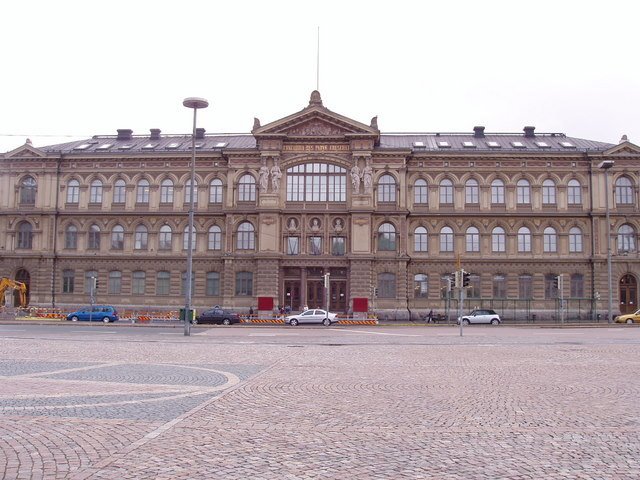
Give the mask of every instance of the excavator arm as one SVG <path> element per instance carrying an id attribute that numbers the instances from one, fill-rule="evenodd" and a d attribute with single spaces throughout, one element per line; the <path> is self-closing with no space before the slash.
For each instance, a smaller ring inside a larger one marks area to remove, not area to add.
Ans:
<path id="1" fill-rule="evenodd" d="M 18 291 L 19 295 L 19 299 L 20 307 L 27 307 L 27 287 L 25 283 L 13 280 L 3 276 L 0 280 L 0 299 L 4 301 L 4 294 L 7 289 L 11 288 Z"/>

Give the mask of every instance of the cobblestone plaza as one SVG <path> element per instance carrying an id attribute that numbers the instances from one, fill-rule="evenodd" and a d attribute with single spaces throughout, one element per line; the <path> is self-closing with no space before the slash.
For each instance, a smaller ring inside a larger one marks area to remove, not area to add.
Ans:
<path id="1" fill-rule="evenodd" d="M 380 327 L 376 328 L 290 329 L 272 328 L 198 329 L 187 339 L 176 333 L 140 338 L 93 334 L 94 327 L 74 338 L 45 338 L 28 332 L 0 337 L 0 478 L 8 479 L 258 478 L 263 479 L 332 478 L 487 479 L 634 479 L 640 478 L 640 432 L 638 406 L 640 391 L 640 328 L 559 329 L 513 328 L 469 328 L 461 338 L 454 327 L 421 328 Z"/>

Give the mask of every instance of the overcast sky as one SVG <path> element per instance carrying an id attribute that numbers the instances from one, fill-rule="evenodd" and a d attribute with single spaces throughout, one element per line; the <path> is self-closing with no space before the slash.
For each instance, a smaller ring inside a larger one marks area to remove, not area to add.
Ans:
<path id="1" fill-rule="evenodd" d="M 30 138 L 36 147 L 102 134 L 115 134 L 118 128 L 132 128 L 135 134 L 148 134 L 150 128 L 160 128 L 163 133 L 191 133 L 192 113 L 181 105 L 184 97 L 199 96 L 208 99 L 211 107 L 199 113 L 197 124 L 209 133 L 249 133 L 257 116 L 264 125 L 307 107 L 311 91 L 316 88 L 317 39 L 320 26 L 320 90 L 325 107 L 367 125 L 376 114 L 381 132 L 471 132 L 474 125 L 485 125 L 487 132 L 521 132 L 524 125 L 534 125 L 537 132 L 563 132 L 570 136 L 617 143 L 623 134 L 640 146 L 640 39 L 638 27 L 640 4 L 637 0 L 581 1 L 542 0 L 426 1 L 304 1 L 82 0 L 22 0 L 3 2 L 0 30 L 2 72 L 0 84 L 0 153 L 12 150 Z"/>

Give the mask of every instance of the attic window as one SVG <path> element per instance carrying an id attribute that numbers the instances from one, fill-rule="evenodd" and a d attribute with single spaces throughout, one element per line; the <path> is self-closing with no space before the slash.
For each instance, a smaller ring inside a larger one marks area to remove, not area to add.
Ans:
<path id="1" fill-rule="evenodd" d="M 414 147 L 419 148 L 424 148 L 425 146 L 424 142 L 420 141 L 414 141 L 413 144 Z"/>
<path id="2" fill-rule="evenodd" d="M 148 143 L 141 148 L 145 150 L 150 150 L 155 148 L 157 145 L 158 144 Z"/>
<path id="3" fill-rule="evenodd" d="M 228 142 L 219 142 L 214 145 L 214 148 L 223 148 L 227 146 L 228 144 Z"/>
<path id="4" fill-rule="evenodd" d="M 518 141 L 512 141 L 511 144 L 514 148 L 518 148 L 523 149 L 521 148 L 526 148 L 526 147 L 522 142 Z"/>
<path id="5" fill-rule="evenodd" d="M 176 142 L 172 142 L 165 147 L 168 149 L 177 149 L 179 147 L 180 143 Z"/>
<path id="6" fill-rule="evenodd" d="M 463 143 L 463 147 L 466 148 L 476 148 L 476 146 L 473 142 L 469 141 L 464 141 Z"/>
<path id="7" fill-rule="evenodd" d="M 489 148 L 501 148 L 501 147 L 499 143 L 494 141 L 487 141 L 486 143 Z"/>
<path id="8" fill-rule="evenodd" d="M 576 148 L 576 146 L 571 143 L 567 141 L 561 141 L 560 144 L 563 148 L 567 148 L 570 149 L 572 148 Z"/>
<path id="9" fill-rule="evenodd" d="M 132 148 L 134 146 L 130 144 L 126 144 L 124 145 L 120 145 L 118 148 L 121 150 L 127 150 Z"/>
<path id="10" fill-rule="evenodd" d="M 198 149 L 203 147 L 204 143 L 202 142 L 198 142 L 196 143 L 195 144 L 195 148 Z M 188 148 L 190 149 L 192 148 L 190 144 Z"/>
<path id="11" fill-rule="evenodd" d="M 114 144 L 104 144 L 97 147 L 96 150 L 106 150 L 110 149 L 113 145 Z"/>
<path id="12" fill-rule="evenodd" d="M 77 146 L 73 148 L 75 149 L 73 150 L 85 150 L 91 146 L 91 144 L 87 143 Z"/>
<path id="13" fill-rule="evenodd" d="M 451 145 L 446 141 L 439 141 L 438 144 L 439 148 L 451 148 Z"/>
<path id="14" fill-rule="evenodd" d="M 536 141 L 535 144 L 540 148 L 550 148 L 550 145 L 545 142 L 541 141 Z"/>

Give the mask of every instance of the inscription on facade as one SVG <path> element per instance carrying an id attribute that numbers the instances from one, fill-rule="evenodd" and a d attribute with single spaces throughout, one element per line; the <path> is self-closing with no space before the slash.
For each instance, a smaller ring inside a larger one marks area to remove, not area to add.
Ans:
<path id="1" fill-rule="evenodd" d="M 283 151 L 296 152 L 339 152 L 350 151 L 350 146 L 341 144 L 313 144 L 309 145 L 303 144 L 285 144 L 282 149 Z"/>

